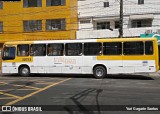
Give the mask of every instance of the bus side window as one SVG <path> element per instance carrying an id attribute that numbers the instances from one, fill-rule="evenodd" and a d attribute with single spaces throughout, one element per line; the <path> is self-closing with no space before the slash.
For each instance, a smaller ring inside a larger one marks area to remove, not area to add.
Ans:
<path id="1" fill-rule="evenodd" d="M 137 41 L 139 42 L 125 42 L 123 43 L 124 49 L 124 53 L 123 51 L 124 55 L 144 55 L 144 43 L 141 41 Z"/>
<path id="2" fill-rule="evenodd" d="M 29 45 L 27 44 L 21 44 L 17 46 L 17 56 L 29 56 Z"/>
<path id="3" fill-rule="evenodd" d="M 153 42 L 151 41 L 146 41 L 145 44 L 145 54 L 148 55 L 152 55 L 153 53 Z"/>
<path id="4" fill-rule="evenodd" d="M 84 43 L 84 55 L 89 56 L 101 55 L 102 53 L 102 43 L 96 42 L 98 43 Z"/>
<path id="5" fill-rule="evenodd" d="M 48 56 L 63 56 L 64 46 L 64 44 L 58 43 L 60 44 L 54 43 L 56 44 L 48 44 L 47 49 L 48 50 L 47 53 Z"/>
<path id="6" fill-rule="evenodd" d="M 104 42 L 103 45 L 103 54 L 106 55 L 121 55 L 122 53 L 122 43 L 120 42 Z"/>
<path id="7" fill-rule="evenodd" d="M 33 56 L 45 56 L 46 54 L 46 45 L 44 44 L 32 44 L 31 46 L 30 55 Z"/>
<path id="8" fill-rule="evenodd" d="M 82 43 L 67 43 L 65 46 L 65 51 L 66 49 L 65 54 L 67 56 L 81 56 L 82 54 Z"/>

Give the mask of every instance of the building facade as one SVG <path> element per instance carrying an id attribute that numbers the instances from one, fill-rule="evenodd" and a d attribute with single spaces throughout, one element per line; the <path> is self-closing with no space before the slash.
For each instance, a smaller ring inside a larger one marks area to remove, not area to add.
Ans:
<path id="1" fill-rule="evenodd" d="M 99 1 L 101 0 L 79 0 L 78 3 L 78 11 L 79 25 L 79 29 L 77 32 L 77 39 L 92 38 L 100 38 L 113 37 L 117 37 L 119 36 L 119 32 L 120 24 L 119 26 L 120 14 L 120 0 L 105 0 Z M 140 37 L 140 34 L 160 33 L 160 1 L 158 0 L 123 0 L 123 37 Z"/>
<path id="2" fill-rule="evenodd" d="M 22 0 L 18 2 L 0 2 L 0 42 L 2 43 L 6 41 L 23 40 L 44 40 L 63 39 L 75 39 L 76 37 L 76 31 L 78 26 L 77 21 L 77 1 L 73 0 Z"/>

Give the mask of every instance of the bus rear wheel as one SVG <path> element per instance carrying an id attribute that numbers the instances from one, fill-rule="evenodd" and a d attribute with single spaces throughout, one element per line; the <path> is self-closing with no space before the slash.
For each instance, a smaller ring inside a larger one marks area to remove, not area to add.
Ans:
<path id="1" fill-rule="evenodd" d="M 24 66 L 20 68 L 19 74 L 22 76 L 26 76 L 26 77 L 30 75 L 30 71 L 29 67 L 25 66 Z"/>
<path id="2" fill-rule="evenodd" d="M 102 66 L 98 66 L 94 68 L 93 73 L 94 77 L 97 79 L 101 79 L 105 77 L 106 75 L 106 69 Z"/>

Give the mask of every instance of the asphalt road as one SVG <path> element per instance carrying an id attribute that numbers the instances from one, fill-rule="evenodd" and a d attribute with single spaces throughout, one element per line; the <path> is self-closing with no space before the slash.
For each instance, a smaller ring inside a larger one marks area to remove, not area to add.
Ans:
<path id="1" fill-rule="evenodd" d="M 42 106 L 42 110 L 46 110 L 41 112 L 0 112 L 2 114 L 62 114 L 140 114 L 138 113 L 145 114 L 160 114 L 160 75 L 156 73 L 148 75 L 147 74 L 139 75 L 110 75 L 106 78 L 102 79 L 95 79 L 90 75 L 38 75 L 30 77 L 22 77 L 15 75 L 8 75 L 0 76 L 0 105 L 8 105 L 24 107 L 27 105 Z M 145 107 L 155 105 L 159 107 L 159 111 L 136 111 L 140 108 L 144 108 L 143 105 L 148 105 Z M 134 111 L 126 111 L 126 106 L 130 106 Z M 125 108 L 124 112 L 122 110 Z M 53 111 L 46 111 L 51 110 Z"/>

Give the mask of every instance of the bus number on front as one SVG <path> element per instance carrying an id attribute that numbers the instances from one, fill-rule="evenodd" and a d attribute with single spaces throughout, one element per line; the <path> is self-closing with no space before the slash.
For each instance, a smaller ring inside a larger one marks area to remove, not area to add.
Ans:
<path id="1" fill-rule="evenodd" d="M 23 58 L 22 61 L 31 61 L 31 58 Z"/>

